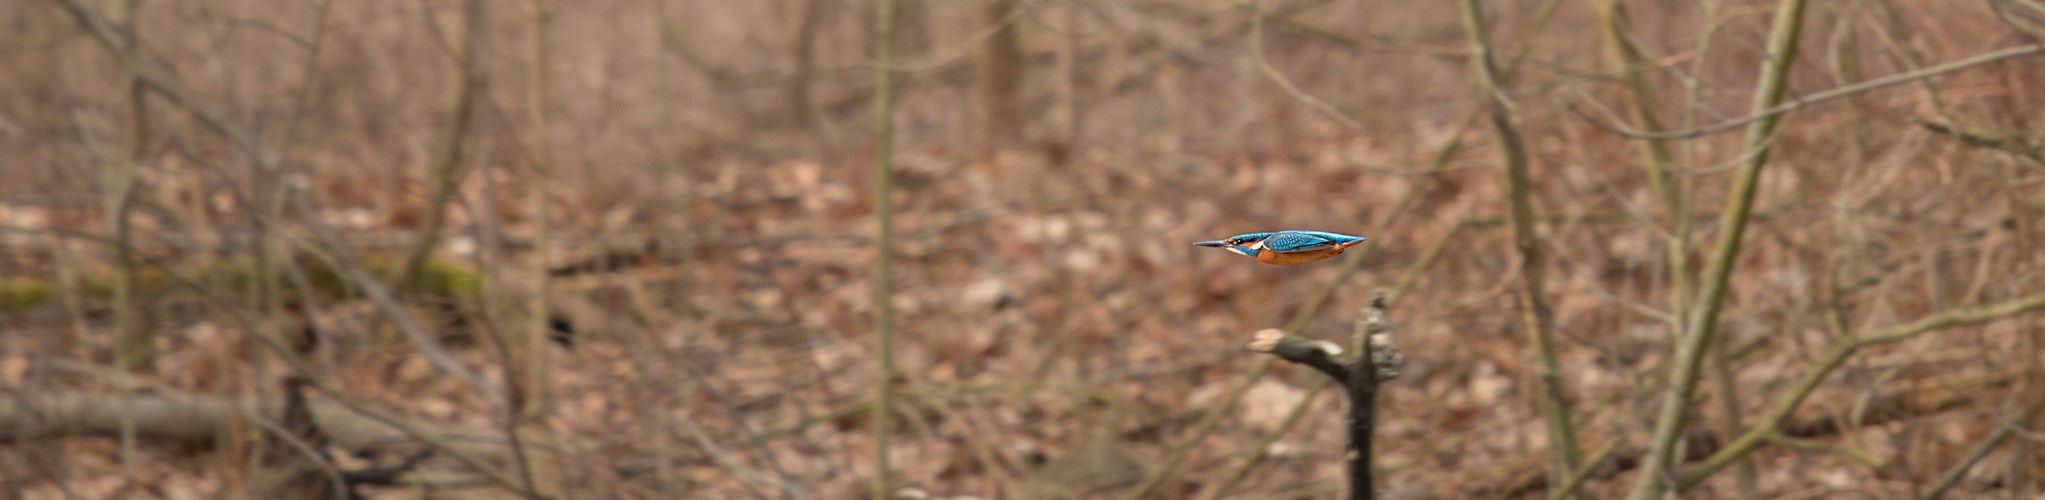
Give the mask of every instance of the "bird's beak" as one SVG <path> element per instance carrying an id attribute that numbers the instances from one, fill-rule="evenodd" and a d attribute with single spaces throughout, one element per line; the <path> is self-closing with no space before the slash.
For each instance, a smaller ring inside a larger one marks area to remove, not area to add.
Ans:
<path id="1" fill-rule="evenodd" d="M 1197 246 L 1208 247 L 1223 248 L 1231 246 L 1230 243 L 1225 240 L 1210 240 L 1208 241 L 1201 241 L 1193 243 Z"/>

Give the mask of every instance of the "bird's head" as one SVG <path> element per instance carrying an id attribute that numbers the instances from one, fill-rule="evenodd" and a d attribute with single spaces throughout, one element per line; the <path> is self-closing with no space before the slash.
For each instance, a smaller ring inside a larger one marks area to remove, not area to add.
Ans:
<path id="1" fill-rule="evenodd" d="M 1222 248 L 1238 254 L 1254 258 L 1263 250 L 1262 241 L 1276 233 L 1252 233 L 1233 236 L 1225 239 L 1195 242 L 1196 246 Z"/>

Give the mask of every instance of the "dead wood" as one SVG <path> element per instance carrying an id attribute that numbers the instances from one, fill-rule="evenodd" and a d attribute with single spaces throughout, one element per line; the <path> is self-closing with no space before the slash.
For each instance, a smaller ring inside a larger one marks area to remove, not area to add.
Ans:
<path id="1" fill-rule="evenodd" d="M 153 441 L 202 447 L 214 444 L 228 428 L 229 413 L 255 410 L 252 398 L 235 399 L 160 392 L 127 395 L 54 392 L 33 396 L 17 395 L 10 404 L 0 405 L 0 428 L 8 429 L 4 439 L 116 435 L 124 418 L 133 422 L 137 437 Z M 325 436 L 328 444 L 357 453 L 410 455 L 428 449 L 396 428 L 350 410 L 332 401 L 310 400 L 305 403 L 315 425 Z M 453 451 L 485 460 L 502 462 L 510 456 L 500 432 L 410 420 L 406 424 L 443 442 Z M 273 402 L 262 414 L 274 417 L 281 414 L 283 401 Z"/>

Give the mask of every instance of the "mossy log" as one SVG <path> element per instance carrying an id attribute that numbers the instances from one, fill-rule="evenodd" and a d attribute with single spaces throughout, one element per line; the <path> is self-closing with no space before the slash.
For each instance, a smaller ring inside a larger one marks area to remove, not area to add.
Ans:
<path id="1" fill-rule="evenodd" d="M 136 294 L 141 297 L 156 298 L 172 296 L 189 291 L 183 279 L 203 284 L 218 284 L 235 293 L 251 290 L 256 275 L 252 259 L 243 257 L 204 266 L 189 264 L 169 268 L 154 266 L 139 268 L 136 273 Z M 439 297 L 462 298 L 473 296 L 482 283 L 482 275 L 466 262 L 437 258 L 428 260 L 419 273 L 410 277 L 400 289 L 405 292 Z M 54 284 L 46 279 L 30 277 L 0 278 L 0 314 L 27 312 L 48 303 L 54 291 Z M 313 288 L 331 298 L 352 298 L 361 294 L 358 287 L 325 261 L 311 256 L 301 256 L 300 261 Z M 112 296 L 112 273 L 94 273 L 83 278 L 77 287 L 80 297 L 93 300 L 104 300 Z M 392 259 L 380 256 L 368 256 L 361 263 L 374 276 L 387 279 L 395 266 Z M 293 286 L 282 289 L 288 302 L 294 301 L 297 291 Z M 282 282 L 286 278 L 280 274 L 277 278 Z"/>

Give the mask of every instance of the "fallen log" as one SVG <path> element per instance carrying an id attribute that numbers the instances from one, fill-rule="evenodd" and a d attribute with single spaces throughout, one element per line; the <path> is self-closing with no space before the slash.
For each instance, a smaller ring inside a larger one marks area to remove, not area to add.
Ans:
<path id="1" fill-rule="evenodd" d="M 130 395 L 58 392 L 31 395 L 16 393 L 0 406 L 0 441 L 54 437 L 91 436 L 116 437 L 124 421 L 132 422 L 138 438 L 201 447 L 213 446 L 228 430 L 233 414 L 251 415 L 256 405 L 252 398 L 227 398 L 166 392 L 138 393 Z M 330 401 L 316 400 L 307 402 L 314 422 L 327 435 L 330 444 L 356 453 L 409 455 L 426 450 L 427 446 L 393 426 Z M 464 454 L 487 463 L 508 463 L 511 451 L 501 431 L 470 428 L 391 417 L 445 445 L 448 451 Z M 259 415 L 276 422 L 279 418 L 283 401 L 271 401 Z"/>

